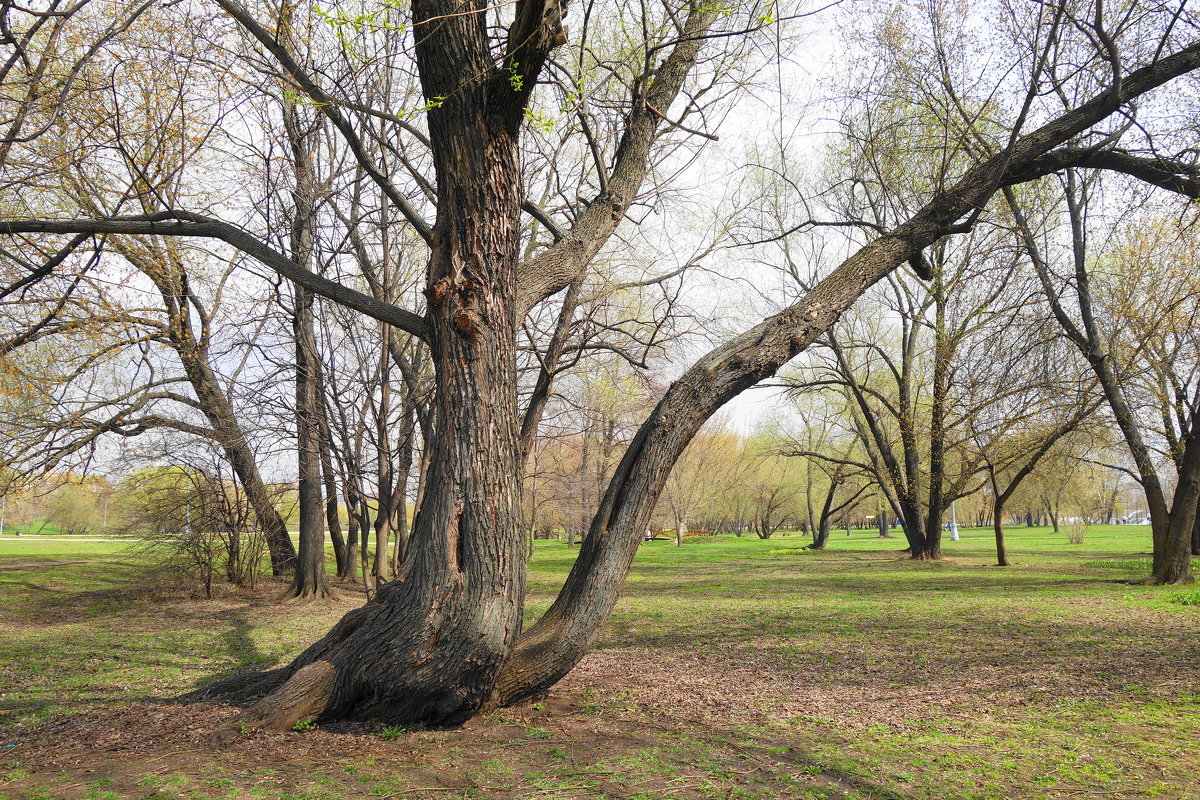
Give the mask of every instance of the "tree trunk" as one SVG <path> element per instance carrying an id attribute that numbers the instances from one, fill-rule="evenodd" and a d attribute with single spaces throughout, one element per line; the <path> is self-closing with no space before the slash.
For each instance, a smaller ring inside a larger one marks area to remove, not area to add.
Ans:
<path id="1" fill-rule="evenodd" d="M 226 394 L 211 364 L 208 338 L 203 325 L 199 337 L 194 329 L 188 274 L 181 265 L 175 275 L 164 272 L 162 263 L 148 264 L 139 250 L 122 247 L 119 238 L 112 243 L 126 258 L 155 283 L 170 314 L 167 332 L 171 348 L 177 353 L 184 374 L 211 429 L 213 438 L 223 452 L 244 491 L 267 543 L 273 576 L 282 576 L 295 565 L 296 551 L 283 520 L 273 502 L 262 478 L 247 438 L 238 421 L 232 402 Z"/>
<path id="2" fill-rule="evenodd" d="M 1008 566 L 1010 565 L 1007 559 L 1004 538 L 1002 519 L 1002 502 L 998 499 L 996 503 L 993 524 L 997 556 L 997 566 Z"/>
<path id="3" fill-rule="evenodd" d="M 392 493 L 392 513 L 395 541 L 392 557 L 392 572 L 397 575 L 401 574 L 402 566 L 407 554 L 409 527 L 407 503 L 407 488 L 413 460 L 416 421 L 413 411 L 406 402 L 406 413 L 401 427 L 400 442 L 397 449 L 396 484 Z"/>
<path id="4" fill-rule="evenodd" d="M 325 400 L 323 371 L 318 360 L 317 364 L 318 382 L 317 393 L 319 400 L 320 465 L 324 488 L 324 500 L 325 522 L 334 551 L 336 568 L 336 576 L 338 580 L 354 580 L 354 544 L 348 542 L 342 533 L 339 512 L 337 478 L 334 468 L 332 454 L 333 442 Z"/>
<path id="5" fill-rule="evenodd" d="M 1200 508 L 1197 508 L 1193 525 L 1191 544 L 1191 551 L 1193 556 L 1200 556 Z"/>
<path id="6" fill-rule="evenodd" d="M 327 598 L 330 594 L 325 567 L 325 538 L 320 454 L 322 449 L 320 417 L 323 403 L 313 314 L 314 296 L 310 290 L 294 283 L 293 332 L 296 358 L 295 381 L 295 407 L 299 508 L 299 553 L 289 595 L 306 600 Z M 295 102 L 284 99 L 282 115 L 290 151 L 294 184 L 292 188 L 289 227 L 289 253 L 294 262 L 309 270 L 313 263 L 313 214 L 316 201 L 312 157 L 314 127 L 302 120 Z M 293 43 L 292 7 L 286 3 L 280 14 L 280 38 L 286 47 Z"/>
<path id="7" fill-rule="evenodd" d="M 375 546 L 372 574 L 377 589 L 392 578 L 390 547 L 393 493 L 393 467 L 388 422 L 391 411 L 390 356 L 385 347 L 380 355 L 380 394 L 376 428 L 377 473 L 376 484 L 376 507 L 374 524 Z M 385 341 L 391 335 L 386 325 L 383 332 Z"/>
<path id="8" fill-rule="evenodd" d="M 412 4 L 413 26 L 427 32 L 414 43 L 425 98 L 437 181 L 438 215 L 429 238 L 431 251 L 426 288 L 429 349 L 435 377 L 429 471 L 424 498 L 413 525 L 411 551 L 400 580 L 383 586 L 372 603 L 354 610 L 285 669 L 264 676 L 252 690 L 273 689 L 225 730 L 233 736 L 237 726 L 286 731 L 298 720 L 352 715 L 372 717 L 391 723 L 456 726 L 473 716 L 493 694 L 499 672 L 521 632 L 525 581 L 525 548 L 519 498 L 521 458 L 517 425 L 516 267 L 520 240 L 521 177 L 517 143 L 524 107 L 547 52 L 561 34 L 534 5 L 533 20 L 520 13 L 512 31 L 511 68 L 531 72 L 522 89 L 515 88 L 507 71 L 496 67 L 488 47 L 487 14 L 453 14 L 454 7 L 427 1 Z"/>
<path id="9" fill-rule="evenodd" d="M 314 375 L 316 355 L 313 327 L 313 294 L 297 285 L 295 289 L 295 304 L 293 324 L 296 346 L 296 413 L 299 509 L 299 553 L 289 596 L 304 600 L 321 599 L 330 596 L 325 563 L 325 525 L 320 456 L 321 443 L 318 406 L 322 402 Z"/>
<path id="10" fill-rule="evenodd" d="M 1200 407 L 1191 413 L 1187 434 L 1180 441 L 1184 454 L 1177 464 L 1178 482 L 1167 518 L 1167 525 L 1161 525 L 1155 518 L 1153 504 L 1150 509 L 1154 536 L 1154 552 L 1153 571 L 1150 582 L 1164 584 L 1184 584 L 1194 582 L 1191 567 L 1192 548 L 1197 524 L 1197 508 L 1200 501 Z"/>
<path id="11" fill-rule="evenodd" d="M 945 333 L 945 303 L 940 268 L 934 275 L 931 290 L 935 297 L 934 363 L 930 410 L 930 438 L 928 468 L 928 499 L 923 546 L 920 551 L 913 550 L 911 557 L 915 559 L 941 559 L 942 517 L 944 508 L 945 432 L 946 405 L 949 389 L 949 362 L 951 355 L 951 348 Z"/>
<path id="12" fill-rule="evenodd" d="M 355 504 L 352 500 L 349 490 L 342 492 L 346 499 L 347 525 L 346 540 L 345 544 L 346 550 L 345 575 L 338 575 L 342 580 L 352 583 L 356 583 L 358 579 L 357 575 L 359 559 L 360 528 Z"/>
<path id="13" fill-rule="evenodd" d="M 226 578 L 229 583 L 240 586 L 244 583 L 244 574 L 241 563 L 241 545 L 240 532 L 235 529 L 229 532 L 226 559 Z"/>
<path id="14" fill-rule="evenodd" d="M 815 528 L 813 532 L 813 541 L 805 549 L 822 550 L 826 548 L 832 525 L 832 508 L 839 483 L 831 479 L 830 486 L 828 490 Z"/>

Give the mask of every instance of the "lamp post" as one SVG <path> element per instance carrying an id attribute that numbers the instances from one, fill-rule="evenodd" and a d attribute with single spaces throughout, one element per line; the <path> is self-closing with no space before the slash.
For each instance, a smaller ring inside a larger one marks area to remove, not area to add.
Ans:
<path id="1" fill-rule="evenodd" d="M 952 501 L 951 508 L 951 541 L 960 541 L 958 525 L 956 517 L 956 512 L 955 501 Z"/>

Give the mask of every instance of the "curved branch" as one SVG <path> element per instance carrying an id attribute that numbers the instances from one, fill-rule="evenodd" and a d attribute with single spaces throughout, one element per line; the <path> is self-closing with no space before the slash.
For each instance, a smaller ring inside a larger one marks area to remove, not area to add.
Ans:
<path id="1" fill-rule="evenodd" d="M 18 220 L 0 221 L 0 236 L 27 233 L 154 235 L 196 237 L 220 240 L 257 260 L 284 277 L 314 292 L 380 321 L 393 325 L 423 339 L 429 336 L 428 325 L 423 317 L 398 306 L 378 300 L 306 269 L 240 228 L 213 218 L 185 212 L 167 211 L 149 215 L 127 216 L 101 219 L 49 220 Z"/>
<path id="2" fill-rule="evenodd" d="M 1104 170 L 1123 173 L 1155 186 L 1195 199 L 1200 198 L 1200 169 L 1197 165 L 1173 159 L 1138 156 L 1122 150 L 1104 150 L 1088 148 L 1065 147 L 1057 149 L 1029 162 L 1021 169 L 1010 170 L 1005 179 L 1005 185 L 1025 182 L 1073 167 Z"/>

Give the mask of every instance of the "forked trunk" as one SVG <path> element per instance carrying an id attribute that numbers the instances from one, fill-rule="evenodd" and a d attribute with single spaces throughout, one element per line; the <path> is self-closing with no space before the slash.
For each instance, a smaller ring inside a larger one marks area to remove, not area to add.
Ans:
<path id="1" fill-rule="evenodd" d="M 514 89 L 507 74 L 496 69 L 487 47 L 486 14 L 448 14 L 444 3 L 413 3 L 414 25 L 425 23 L 425 14 L 439 19 L 415 44 L 425 96 L 438 99 L 428 112 L 438 190 L 438 217 L 429 237 L 431 252 L 426 288 L 429 349 L 435 377 L 427 486 L 412 529 L 409 556 L 399 579 L 382 587 L 372 602 L 347 614 L 330 632 L 283 670 L 263 676 L 252 690 L 273 689 L 226 729 L 227 736 L 239 726 L 286 731 L 298 720 L 360 715 L 396 723 L 454 727 L 473 716 L 492 695 L 499 672 L 521 632 L 525 581 L 525 546 L 519 498 L 520 455 L 517 409 L 515 298 L 521 192 L 516 142 L 526 95 Z M 537 70 L 536 51 L 520 57 L 520 68 Z M 545 50 L 544 25 L 538 16 L 534 32 Z M 525 33 L 519 46 L 531 47 Z"/>
<path id="2" fill-rule="evenodd" d="M 821 550 L 826 548 L 831 528 L 831 512 L 838 484 L 832 480 L 820 513 L 819 521 L 813 533 L 813 541 L 806 549 Z"/>

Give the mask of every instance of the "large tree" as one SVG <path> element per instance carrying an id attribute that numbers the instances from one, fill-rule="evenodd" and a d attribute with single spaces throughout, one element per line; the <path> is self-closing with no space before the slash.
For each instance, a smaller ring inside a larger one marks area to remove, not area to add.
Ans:
<path id="1" fill-rule="evenodd" d="M 216 688 L 221 697 L 260 697 L 236 725 L 286 730 L 298 720 L 362 715 L 411 724 L 457 725 L 488 705 L 512 703 L 544 691 L 579 662 L 606 620 L 672 466 L 705 421 L 734 396 L 773 373 L 827 330 L 864 290 L 907 261 L 922 269 L 922 252 L 945 236 L 970 230 L 1000 187 L 1043 177 L 1073 164 L 1130 171 L 1151 182 L 1195 185 L 1196 170 L 1176 161 L 1111 150 L 1117 136 L 1089 133 L 1139 97 L 1200 66 L 1192 19 L 1145 14 L 1111 32 L 1103 9 L 1041 3 L 1022 10 L 1032 21 L 1012 43 L 1023 78 L 1011 109 L 988 108 L 1001 130 L 975 139 L 958 177 L 930 189 L 925 203 L 869 240 L 796 302 L 704 355 L 671 386 L 640 429 L 618 464 L 566 584 L 553 606 L 532 628 L 522 631 L 526 562 L 520 499 L 521 456 L 516 369 L 519 326 L 531 307 L 576 282 L 625 217 L 650 169 L 652 145 L 669 132 L 689 131 L 686 114 L 696 102 L 680 93 L 704 52 L 777 22 L 775 5 L 730 7 L 691 0 L 652 13 L 634 4 L 619 9 L 637 19 L 646 39 L 606 61 L 628 89 L 614 149 L 592 139 L 600 185 L 559 228 L 555 241 L 522 261 L 522 212 L 546 216 L 527 200 L 522 179 L 521 134 L 537 84 L 549 74 L 551 54 L 568 41 L 562 1 L 527 0 L 496 8 L 474 1 L 414 0 L 407 21 L 379 18 L 361 24 L 406 28 L 425 103 L 410 113 L 364 107 L 327 86 L 277 35 L 279 8 L 248 9 L 234 0 L 217 0 L 217 5 L 256 41 L 275 69 L 326 118 L 428 250 L 423 311 L 400 307 L 317 275 L 248 231 L 214 217 L 181 210 L 105 219 L 8 219 L 0 228 L 6 234 L 116 234 L 209 237 L 241 250 L 298 284 L 405 331 L 427 345 L 434 374 L 426 486 L 401 574 L 286 667 Z M 385 119 L 402 129 L 418 113 L 427 125 L 436 213 L 433 223 L 369 158 L 363 142 L 365 121 Z M 1054 111 L 1038 101 L 1051 91 L 1045 66 L 1066 37 L 1095 45 L 1071 80 L 1088 85 L 1089 98 Z M 579 13 L 582 39 L 603 10 L 588 3 Z M 1000 82 L 1012 94 L 1013 71 Z"/>

